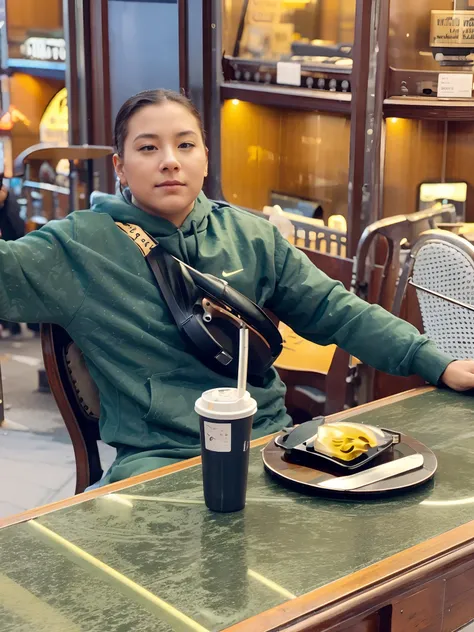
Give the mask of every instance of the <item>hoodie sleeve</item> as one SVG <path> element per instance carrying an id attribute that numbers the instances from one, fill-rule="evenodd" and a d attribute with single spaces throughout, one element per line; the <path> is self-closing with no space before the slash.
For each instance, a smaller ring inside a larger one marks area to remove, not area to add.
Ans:
<path id="1" fill-rule="evenodd" d="M 51 322 L 66 326 L 72 319 L 83 300 L 85 295 L 80 278 L 67 254 L 67 244 L 74 242 L 74 220 L 68 219 L 51 221 L 40 230 L 35 231 L 16 241 L 0 241 L 0 319 L 17 322 Z"/>
<path id="2" fill-rule="evenodd" d="M 279 233 L 275 232 L 275 247 L 276 285 L 273 296 L 266 306 L 280 319 L 287 324 L 299 335 L 319 345 L 335 344 L 370 366 L 388 373 L 405 376 L 417 374 L 429 382 L 436 384 L 447 366 L 454 358 L 437 350 L 433 342 L 421 335 L 416 328 L 376 305 L 371 305 L 346 290 L 342 284 L 331 279 L 310 262 L 306 255 L 287 242 Z"/>

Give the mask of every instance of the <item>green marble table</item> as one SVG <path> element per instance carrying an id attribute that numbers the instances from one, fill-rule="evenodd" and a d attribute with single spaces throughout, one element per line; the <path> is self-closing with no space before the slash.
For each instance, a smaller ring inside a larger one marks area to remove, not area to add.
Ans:
<path id="1" fill-rule="evenodd" d="M 264 472 L 259 447 L 252 447 L 247 505 L 244 511 L 236 514 L 212 514 L 203 504 L 200 464 L 114 492 L 86 501 L 76 497 L 70 506 L 0 530 L 0 632 L 112 632 L 182 630 L 221 630 L 303 595 L 471 521 L 474 517 L 474 396 L 434 390 L 386 404 L 347 412 L 353 420 L 382 425 L 411 434 L 436 451 L 440 465 L 434 482 L 414 492 L 387 500 L 349 503 L 303 496 L 278 485 Z"/>

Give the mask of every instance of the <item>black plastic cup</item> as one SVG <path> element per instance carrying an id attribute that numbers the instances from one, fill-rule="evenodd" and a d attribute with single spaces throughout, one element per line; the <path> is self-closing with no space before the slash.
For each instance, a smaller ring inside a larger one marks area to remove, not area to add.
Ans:
<path id="1" fill-rule="evenodd" d="M 237 389 L 220 388 L 206 391 L 196 403 L 195 409 L 199 416 L 201 443 L 202 469 L 204 496 L 206 505 L 210 510 L 218 512 L 236 512 L 245 508 L 249 459 L 249 451 L 253 420 L 257 405 L 248 392 L 238 400 Z"/>

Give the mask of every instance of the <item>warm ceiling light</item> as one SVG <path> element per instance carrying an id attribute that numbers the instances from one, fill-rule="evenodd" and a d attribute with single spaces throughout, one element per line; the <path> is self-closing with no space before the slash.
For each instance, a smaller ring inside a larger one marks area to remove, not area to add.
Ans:
<path id="1" fill-rule="evenodd" d="M 0 131 L 11 131 L 13 127 L 16 123 L 23 123 L 26 127 L 30 126 L 30 122 L 25 115 L 22 114 L 16 107 L 12 105 L 8 110 L 1 115 L 0 122 Z"/>

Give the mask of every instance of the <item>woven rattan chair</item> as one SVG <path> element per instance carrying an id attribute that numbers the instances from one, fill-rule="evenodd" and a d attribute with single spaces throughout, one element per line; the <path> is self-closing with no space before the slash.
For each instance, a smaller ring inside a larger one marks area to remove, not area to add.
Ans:
<path id="1" fill-rule="evenodd" d="M 402 271 L 394 303 L 394 313 L 398 312 L 408 285 L 415 287 L 422 317 L 424 331 L 436 344 L 439 349 L 459 359 L 470 359 L 474 357 L 474 246 L 463 238 L 444 230 L 430 230 L 423 233 L 414 245 Z"/>

